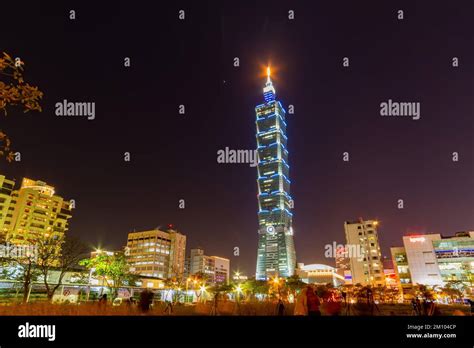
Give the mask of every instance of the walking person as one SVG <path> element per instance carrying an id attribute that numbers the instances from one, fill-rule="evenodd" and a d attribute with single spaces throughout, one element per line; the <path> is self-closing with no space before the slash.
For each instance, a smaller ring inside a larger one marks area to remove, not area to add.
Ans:
<path id="1" fill-rule="evenodd" d="M 140 293 L 140 295 L 139 306 L 141 311 L 144 313 L 147 313 L 150 309 L 151 304 L 152 304 L 154 293 L 148 290 L 145 290 Z"/>
<path id="2" fill-rule="evenodd" d="M 295 300 L 294 315 L 297 316 L 304 316 L 308 315 L 307 298 L 307 292 L 308 286 L 304 288 L 303 288 L 297 296 Z"/>
<path id="3" fill-rule="evenodd" d="M 284 316 L 285 308 L 285 306 L 281 298 L 282 297 L 279 297 L 277 305 L 277 315 L 280 316 Z"/>
<path id="4" fill-rule="evenodd" d="M 173 305 L 172 301 L 166 301 L 166 306 L 164 310 L 164 313 L 168 315 L 171 315 L 173 312 Z"/>
<path id="5" fill-rule="evenodd" d="M 422 314 L 422 308 L 420 299 L 417 296 L 415 300 L 415 301 L 417 309 L 417 312 L 420 317 Z"/>
<path id="6" fill-rule="evenodd" d="M 211 311 L 211 315 L 219 315 L 218 311 L 219 301 L 219 296 L 220 296 L 219 292 L 216 291 L 214 295 L 213 307 L 212 307 Z"/>
<path id="7" fill-rule="evenodd" d="M 168 291 L 165 297 L 166 306 L 164 310 L 164 313 L 170 315 L 173 313 L 173 296 L 171 292 L 172 291 Z"/>
<path id="8" fill-rule="evenodd" d="M 107 303 L 107 294 L 103 294 L 99 299 L 98 303 L 99 307 L 100 308 L 102 309 L 106 307 Z"/>
<path id="9" fill-rule="evenodd" d="M 422 304 L 422 310 L 423 316 L 429 316 L 430 314 L 430 302 L 425 298 L 424 297 Z"/>
<path id="10" fill-rule="evenodd" d="M 307 300 L 308 316 L 321 316 L 320 307 L 321 302 L 315 290 L 312 286 L 309 286 L 307 292 Z"/>
<path id="11" fill-rule="evenodd" d="M 343 291 L 341 291 L 341 295 L 343 300 L 344 305 L 347 305 L 347 293 Z"/>
<path id="12" fill-rule="evenodd" d="M 413 311 L 415 314 L 415 316 L 418 316 L 419 315 L 417 303 L 415 299 L 416 298 L 412 298 L 411 303 L 413 310 Z"/>
<path id="13" fill-rule="evenodd" d="M 127 297 L 129 298 L 126 298 L 125 302 L 127 310 L 129 311 L 133 310 L 133 301 L 132 297 Z"/>

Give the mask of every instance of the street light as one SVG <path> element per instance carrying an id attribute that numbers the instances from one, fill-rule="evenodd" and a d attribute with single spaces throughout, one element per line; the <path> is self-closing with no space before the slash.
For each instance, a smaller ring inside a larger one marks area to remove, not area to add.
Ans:
<path id="1" fill-rule="evenodd" d="M 200 288 L 201 299 L 204 303 L 204 293 L 206 292 L 206 288 L 205 285 L 202 285 Z"/>
<path id="2" fill-rule="evenodd" d="M 188 298 L 188 294 L 189 282 L 192 280 L 189 276 L 186 280 L 186 288 L 185 303 L 187 299 Z"/>
<path id="3" fill-rule="evenodd" d="M 88 286 L 88 290 L 86 300 L 86 302 L 89 301 L 90 292 L 91 288 L 91 281 L 92 275 L 95 270 L 95 268 L 91 268 L 89 273 Z"/>
<path id="4" fill-rule="evenodd" d="M 242 293 L 242 289 L 240 285 L 240 283 L 235 290 L 237 294 L 237 302 L 241 301 L 240 300 L 240 294 Z"/>

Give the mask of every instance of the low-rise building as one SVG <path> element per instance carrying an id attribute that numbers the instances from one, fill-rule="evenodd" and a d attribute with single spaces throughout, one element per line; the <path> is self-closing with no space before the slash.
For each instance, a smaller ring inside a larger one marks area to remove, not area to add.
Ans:
<path id="1" fill-rule="evenodd" d="M 216 284 L 229 284 L 230 265 L 230 261 L 229 259 L 217 256 L 208 256 L 204 254 L 204 250 L 201 248 L 193 248 L 190 252 L 190 256 L 187 262 L 187 276 L 192 276 L 200 273 L 209 283 Z"/>
<path id="2" fill-rule="evenodd" d="M 443 286 L 446 282 L 453 281 L 460 281 L 473 288 L 474 275 L 474 231 L 468 231 L 466 232 L 458 232 L 453 236 L 445 237 L 439 234 L 422 234 L 403 236 L 403 242 L 404 246 L 391 248 L 392 257 L 395 271 L 400 287 L 405 290 L 416 284 L 420 284 L 432 286 Z"/>
<path id="3" fill-rule="evenodd" d="M 312 264 L 306 265 L 302 263 L 298 263 L 298 266 L 296 270 L 296 273 L 303 282 L 310 284 L 327 284 L 329 283 L 336 287 L 345 283 L 344 277 L 337 273 L 336 268 L 327 265 L 321 264 Z"/>
<path id="4" fill-rule="evenodd" d="M 185 250 L 186 244 L 186 236 L 176 230 L 170 229 L 166 231 L 157 229 L 145 231 L 129 233 L 125 254 L 130 265 L 130 271 L 135 274 L 165 279 L 176 278 L 184 277 Z"/>

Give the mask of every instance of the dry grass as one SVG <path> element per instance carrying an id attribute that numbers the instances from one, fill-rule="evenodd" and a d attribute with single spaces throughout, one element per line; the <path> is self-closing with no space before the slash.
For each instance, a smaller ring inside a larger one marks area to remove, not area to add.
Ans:
<path id="1" fill-rule="evenodd" d="M 112 316 L 132 316 L 143 315 L 136 306 L 130 306 L 124 305 L 115 307 L 110 305 L 100 307 L 97 303 L 66 304 L 52 304 L 45 302 L 35 302 L 26 304 L 8 304 L 0 305 L 0 316 Z M 267 302 L 247 303 L 237 304 L 229 301 L 220 303 L 217 311 L 217 315 L 269 316 L 276 314 L 276 304 Z M 182 305 L 174 306 L 172 315 L 181 316 L 211 315 L 213 311 L 211 303 L 186 306 Z M 380 312 L 375 311 L 374 315 L 391 316 L 389 315 L 404 316 L 408 316 L 412 315 L 411 305 L 400 304 L 388 305 L 390 304 L 379 305 Z M 469 316 L 468 306 L 459 305 L 441 305 L 440 308 L 442 315 L 453 315 L 454 310 L 458 310 Z M 158 316 L 165 316 L 164 310 L 166 306 L 162 303 L 156 303 L 150 311 L 145 315 Z M 293 305 L 285 305 L 285 315 L 292 315 L 293 311 Z M 345 315 L 345 309 L 342 308 L 340 315 Z M 354 315 L 353 311 L 348 315 Z"/>
<path id="2" fill-rule="evenodd" d="M 52 304 L 45 302 L 34 302 L 26 304 L 6 304 L 0 305 L 0 316 L 89 316 L 93 315 L 116 316 L 125 316 L 144 315 L 136 306 L 129 306 L 125 305 L 117 306 L 100 306 L 96 303 L 66 304 Z M 267 303 L 237 304 L 231 301 L 219 304 L 217 311 L 218 315 L 275 315 L 275 304 Z M 213 311 L 212 303 L 200 304 L 194 305 L 174 305 L 172 315 L 182 316 L 203 315 L 211 315 Z M 146 315 L 162 316 L 166 315 L 165 310 L 166 305 L 158 302 L 153 307 Z M 292 314 L 293 306 L 287 306 L 286 313 L 288 315 Z"/>
<path id="3" fill-rule="evenodd" d="M 22 304 L 4 305 L 0 306 L 0 316 L 5 316 L 9 315 L 14 316 L 81 316 L 104 315 L 138 315 L 139 313 L 134 309 L 123 306 L 116 307 L 108 306 L 100 308 L 97 303 L 93 304 L 86 304 L 84 303 L 79 305 L 73 304 L 52 304 L 45 302 L 33 302 L 35 303 Z"/>

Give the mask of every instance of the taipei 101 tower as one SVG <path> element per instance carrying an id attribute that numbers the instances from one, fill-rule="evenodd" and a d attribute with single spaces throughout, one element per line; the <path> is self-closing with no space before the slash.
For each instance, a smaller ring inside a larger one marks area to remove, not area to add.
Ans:
<path id="1" fill-rule="evenodd" d="M 270 70 L 268 66 L 266 83 L 263 89 L 264 103 L 256 106 L 256 132 L 258 159 L 258 214 L 259 225 L 258 234 L 258 249 L 256 275 L 256 280 L 267 280 L 273 277 L 289 277 L 295 273 L 296 259 L 293 236 L 292 221 L 292 199 L 290 195 L 290 187 L 288 157 L 286 129 L 287 125 L 285 118 L 286 113 L 280 101 L 276 100 L 276 92 L 270 77 Z"/>

